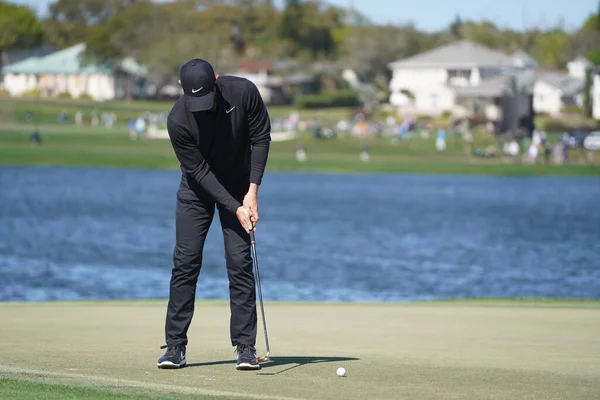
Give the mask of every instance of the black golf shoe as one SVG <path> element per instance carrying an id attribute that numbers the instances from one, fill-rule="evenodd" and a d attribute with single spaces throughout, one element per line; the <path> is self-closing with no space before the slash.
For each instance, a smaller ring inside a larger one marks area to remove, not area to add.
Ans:
<path id="1" fill-rule="evenodd" d="M 256 370 L 261 368 L 258 359 L 254 346 L 246 345 L 237 345 L 237 361 L 236 370 Z"/>
<path id="2" fill-rule="evenodd" d="M 186 349 L 185 345 L 175 345 L 173 346 L 161 346 L 161 349 L 167 348 L 167 350 L 163 356 L 159 359 L 157 364 L 158 368 L 165 369 L 175 369 L 184 367 L 186 364 Z"/>

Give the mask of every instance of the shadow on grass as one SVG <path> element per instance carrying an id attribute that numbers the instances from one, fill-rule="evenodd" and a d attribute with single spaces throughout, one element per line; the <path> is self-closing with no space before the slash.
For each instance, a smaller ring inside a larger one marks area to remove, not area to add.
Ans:
<path id="1" fill-rule="evenodd" d="M 359 360 L 359 358 L 347 357 L 308 356 L 275 356 L 268 362 L 261 365 L 261 369 L 257 371 L 257 375 L 276 375 L 304 365 L 332 362 L 353 361 Z M 230 364 L 235 364 L 237 360 L 224 360 L 220 361 L 216 361 L 187 364 L 187 367 L 197 367 Z M 282 367 L 285 366 L 287 367 L 271 372 L 271 369 L 279 369 L 276 367 Z"/>

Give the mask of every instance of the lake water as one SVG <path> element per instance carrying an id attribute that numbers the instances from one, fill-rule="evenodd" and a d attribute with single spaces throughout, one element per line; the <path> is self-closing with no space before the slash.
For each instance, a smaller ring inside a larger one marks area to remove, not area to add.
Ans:
<path id="1" fill-rule="evenodd" d="M 600 182 L 597 178 L 428 176 L 424 175 L 334 175 L 266 173 L 260 195 L 261 220 L 256 236 L 265 299 L 340 301 L 398 301 L 476 297 L 545 297 L 600 298 Z M 174 242 L 175 194 L 179 180 L 179 171 L 18 167 L 4 167 L 0 169 L 0 300 L 114 299 L 167 298 Z M 204 263 L 197 290 L 198 298 L 229 298 L 219 220 L 215 217 L 205 248 Z"/>

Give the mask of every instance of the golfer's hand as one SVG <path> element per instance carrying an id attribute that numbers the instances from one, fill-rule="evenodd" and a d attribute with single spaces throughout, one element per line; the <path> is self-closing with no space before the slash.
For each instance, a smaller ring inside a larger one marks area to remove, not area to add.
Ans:
<path id="1" fill-rule="evenodd" d="M 242 226 L 246 231 L 248 234 L 252 229 L 253 231 L 253 225 L 250 218 L 250 214 L 248 210 L 247 210 L 245 206 L 241 206 L 237 208 L 236 212 L 236 216 Z"/>
<path id="2" fill-rule="evenodd" d="M 259 220 L 258 207 L 257 192 L 250 190 L 245 196 L 243 201 L 243 205 L 249 212 L 252 225 L 255 230 L 257 224 Z"/>

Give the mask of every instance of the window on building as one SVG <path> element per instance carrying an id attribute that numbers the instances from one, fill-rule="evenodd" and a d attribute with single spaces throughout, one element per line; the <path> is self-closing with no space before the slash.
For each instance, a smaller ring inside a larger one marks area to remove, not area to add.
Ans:
<path id="1" fill-rule="evenodd" d="M 463 78 L 470 79 L 471 73 L 471 69 L 449 69 L 448 72 L 448 77 L 449 79 L 454 78 Z"/>
<path id="2" fill-rule="evenodd" d="M 430 94 L 430 104 L 433 109 L 437 108 L 438 96 L 435 94 Z"/>
<path id="3" fill-rule="evenodd" d="M 448 83 L 452 85 L 458 85 L 463 86 L 468 85 L 471 77 L 471 69 L 450 69 L 447 71 L 448 75 Z"/>

